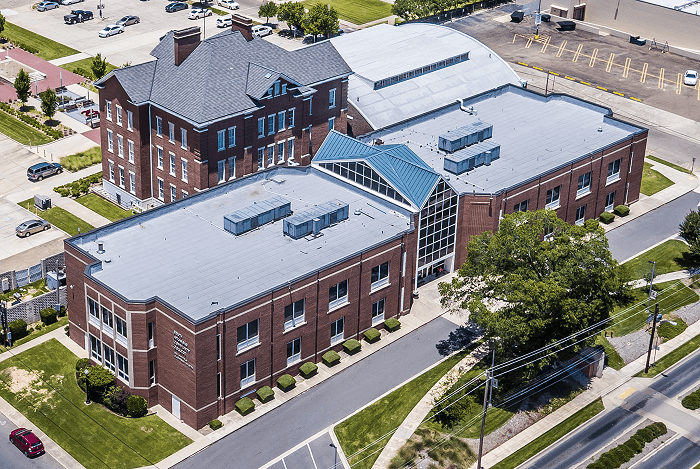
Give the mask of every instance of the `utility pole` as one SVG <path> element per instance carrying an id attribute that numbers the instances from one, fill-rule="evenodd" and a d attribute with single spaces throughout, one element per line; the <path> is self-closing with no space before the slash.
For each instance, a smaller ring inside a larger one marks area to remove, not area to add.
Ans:
<path id="1" fill-rule="evenodd" d="M 535 23 L 536 23 L 536 30 L 535 39 L 539 39 L 539 25 L 541 21 L 541 0 L 540 0 L 538 6 L 538 10 Z"/>
<path id="2" fill-rule="evenodd" d="M 647 312 L 649 311 L 650 301 L 652 297 L 653 289 L 653 284 L 655 272 L 655 261 L 649 261 L 647 262 L 652 263 L 652 274 L 650 283 L 649 288 L 649 293 L 647 305 Z"/>
<path id="3" fill-rule="evenodd" d="M 492 343 L 493 350 L 492 369 L 486 371 L 486 383 L 484 391 L 484 396 L 482 417 L 480 438 L 479 445 L 477 465 L 477 469 L 483 469 L 481 465 L 481 461 L 483 449 L 483 443 L 485 427 L 486 413 L 491 400 L 491 380 L 493 379 L 495 359 L 495 344 Z"/>
<path id="4" fill-rule="evenodd" d="M 655 309 L 651 334 L 648 351 L 648 354 L 645 369 L 645 374 L 649 372 L 651 352 L 653 347 L 654 335 L 657 322 L 657 318 L 659 311 L 659 305 L 657 302 Z"/>
<path id="5" fill-rule="evenodd" d="M 1 319 L 0 317 L 3 332 L 4 344 L 6 347 L 8 344 L 8 339 L 7 334 L 8 330 L 7 319 L 7 314 L 6 301 L 0 301 L 0 309 Z"/>

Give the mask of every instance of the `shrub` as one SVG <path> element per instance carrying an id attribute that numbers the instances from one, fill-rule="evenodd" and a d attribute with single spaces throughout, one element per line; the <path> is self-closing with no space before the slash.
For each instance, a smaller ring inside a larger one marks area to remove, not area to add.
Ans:
<path id="1" fill-rule="evenodd" d="M 147 414 L 147 402 L 145 398 L 141 396 L 135 395 L 130 395 L 127 400 L 126 407 L 127 407 L 128 415 L 135 418 L 142 417 Z"/>
<path id="2" fill-rule="evenodd" d="M 622 217 L 626 216 L 628 215 L 630 211 L 629 207 L 623 205 L 619 205 L 614 208 L 614 213 Z"/>
<path id="3" fill-rule="evenodd" d="M 57 315 L 60 318 L 66 316 L 67 310 L 65 306 L 60 306 L 60 308 Z"/>
<path id="4" fill-rule="evenodd" d="M 351 355 L 356 353 L 360 351 L 361 349 L 361 343 L 355 339 L 350 339 L 346 341 L 345 341 L 343 345 L 345 352 Z"/>
<path id="5" fill-rule="evenodd" d="M 331 367 L 340 362 L 340 355 L 336 352 L 332 350 L 331 350 L 327 352 L 322 356 L 322 361 L 326 366 Z"/>
<path id="6" fill-rule="evenodd" d="M 632 459 L 637 454 L 641 453 L 646 443 L 650 442 L 663 435 L 667 432 L 666 426 L 661 422 L 657 422 L 639 430 L 627 441 L 613 448 L 602 454 L 598 460 L 588 465 L 586 469 L 614 469 L 618 468 Z"/>
<path id="7" fill-rule="evenodd" d="M 241 415 L 244 416 L 250 413 L 254 410 L 255 406 L 254 402 L 248 397 L 244 397 L 236 402 L 235 407 L 236 411 Z"/>
<path id="8" fill-rule="evenodd" d="M 12 340 L 13 342 L 22 338 L 27 335 L 27 323 L 22 319 L 17 319 L 17 320 L 10 322 L 8 326 L 12 335 Z"/>
<path id="9" fill-rule="evenodd" d="M 697 410 L 700 406 L 700 395 L 699 391 L 696 391 L 683 398 L 682 403 L 683 407 L 692 410 Z"/>
<path id="10" fill-rule="evenodd" d="M 275 391 L 268 386 L 265 386 L 257 390 L 256 394 L 260 402 L 263 403 L 269 402 L 270 400 L 274 399 Z"/>
<path id="11" fill-rule="evenodd" d="M 66 335 L 69 335 L 69 325 L 66 325 L 64 329 Z"/>
<path id="12" fill-rule="evenodd" d="M 35 326 L 35 330 L 40 331 L 43 327 L 44 326 L 40 323 Z"/>
<path id="13" fill-rule="evenodd" d="M 68 171 L 75 172 L 93 165 L 100 163 L 102 159 L 101 148 L 97 146 L 82 152 L 60 158 L 60 164 Z"/>
<path id="14" fill-rule="evenodd" d="M 114 412 L 121 415 L 127 415 L 128 411 L 128 399 L 131 397 L 138 397 L 136 396 L 130 396 L 129 393 L 119 386 L 113 385 L 107 388 L 104 394 L 103 401 L 106 407 L 107 407 Z"/>
<path id="15" fill-rule="evenodd" d="M 223 423 L 219 420 L 217 419 L 213 419 L 209 424 L 209 425 L 212 430 L 216 430 L 223 427 Z"/>
<path id="16" fill-rule="evenodd" d="M 41 320 L 45 325 L 49 325 L 57 322 L 57 316 L 58 312 L 53 308 L 46 308 L 40 311 Z"/>
<path id="17" fill-rule="evenodd" d="M 85 369 L 89 366 L 89 359 L 87 358 L 81 358 L 76 361 L 76 371 L 80 373 L 83 373 Z"/>
<path id="18" fill-rule="evenodd" d="M 295 387 L 296 382 L 295 378 L 288 374 L 280 376 L 277 380 L 277 385 L 282 391 L 287 392 Z"/>
<path id="19" fill-rule="evenodd" d="M 600 214 L 600 221 L 606 224 L 609 224 L 613 222 L 615 218 L 615 214 L 608 212 L 604 212 Z"/>
<path id="20" fill-rule="evenodd" d="M 64 185 L 55 187 L 53 190 L 61 195 L 65 197 L 71 195 L 76 198 L 84 194 L 88 193 L 91 185 L 99 183 L 102 177 L 102 173 L 100 172 L 95 174 L 85 177 Z"/>
<path id="21" fill-rule="evenodd" d="M 384 322 L 384 326 L 387 331 L 392 332 L 396 331 L 396 330 L 400 329 L 400 321 L 394 318 L 389 318 Z"/>
<path id="22" fill-rule="evenodd" d="M 87 378 L 89 382 L 91 394 L 93 392 L 97 394 L 103 394 L 105 389 L 111 384 L 113 383 L 115 376 L 108 370 L 101 366 L 90 366 L 87 368 L 89 371 Z"/>
<path id="23" fill-rule="evenodd" d="M 381 335 L 378 330 L 374 328 L 371 328 L 364 332 L 364 338 L 367 342 L 371 344 L 380 340 L 381 336 Z"/>
<path id="24" fill-rule="evenodd" d="M 303 378 L 307 379 L 317 373 L 318 367 L 315 363 L 311 362 L 305 362 L 300 368 L 300 373 Z"/>

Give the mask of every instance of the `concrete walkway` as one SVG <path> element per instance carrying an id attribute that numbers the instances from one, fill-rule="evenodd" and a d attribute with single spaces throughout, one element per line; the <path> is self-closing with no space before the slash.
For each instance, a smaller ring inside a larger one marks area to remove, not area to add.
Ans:
<path id="1" fill-rule="evenodd" d="M 654 278 L 654 285 L 664 282 L 678 280 L 686 279 L 691 277 L 691 273 L 687 271 L 680 271 L 676 272 L 673 272 L 666 274 L 659 275 Z M 648 284 L 645 279 L 641 279 L 635 281 L 631 284 L 634 289 L 639 288 L 646 287 Z"/>
<path id="2" fill-rule="evenodd" d="M 83 52 L 79 52 L 79 53 L 59 58 L 47 61 L 50 63 L 57 66 L 63 65 L 65 64 L 92 57 L 91 55 Z"/>

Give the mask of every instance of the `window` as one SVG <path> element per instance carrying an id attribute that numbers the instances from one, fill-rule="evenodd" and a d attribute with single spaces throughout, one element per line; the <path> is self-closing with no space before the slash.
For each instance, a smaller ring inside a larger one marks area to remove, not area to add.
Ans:
<path id="1" fill-rule="evenodd" d="M 265 129 L 264 131 L 265 125 L 265 119 L 266 118 L 262 117 L 258 119 L 258 138 L 261 138 L 265 136 Z"/>
<path id="2" fill-rule="evenodd" d="M 300 325 L 304 323 L 305 315 L 305 299 L 301 299 L 285 307 L 284 318 L 284 329 L 285 331 Z"/>
<path id="3" fill-rule="evenodd" d="M 150 362 L 149 360 L 149 384 L 151 385 L 155 384 L 156 380 L 156 373 L 155 360 L 151 360 Z"/>
<path id="4" fill-rule="evenodd" d="M 284 141 L 277 143 L 277 147 L 278 161 L 280 164 L 284 162 L 284 155 L 285 145 Z"/>
<path id="5" fill-rule="evenodd" d="M 176 199 L 176 186 L 175 186 L 171 184 L 170 187 L 170 194 L 171 202 L 174 202 Z"/>
<path id="6" fill-rule="evenodd" d="M 289 140 L 288 138 L 288 152 L 287 150 L 288 159 L 294 159 L 294 138 L 290 138 Z"/>
<path id="7" fill-rule="evenodd" d="M 235 178 L 235 157 L 231 157 L 228 159 L 229 169 L 229 180 Z"/>
<path id="8" fill-rule="evenodd" d="M 553 239 L 554 237 L 554 227 L 551 225 L 547 224 L 544 228 L 544 240 L 549 241 Z"/>
<path id="9" fill-rule="evenodd" d="M 348 302 L 347 295 L 348 297 L 348 280 L 345 280 L 337 284 L 336 284 L 329 288 L 329 310 L 337 306 Z"/>
<path id="10" fill-rule="evenodd" d="M 274 96 L 278 96 L 280 93 L 280 82 L 278 81 L 277 80 L 274 84 Z"/>
<path id="11" fill-rule="evenodd" d="M 282 89 L 281 94 L 283 95 L 287 94 L 287 84 L 285 83 L 282 84 Z"/>
<path id="12" fill-rule="evenodd" d="M 382 299 L 372 304 L 372 327 L 384 321 L 385 299 Z"/>
<path id="13" fill-rule="evenodd" d="M 130 171 L 129 174 L 130 191 L 131 193 L 135 193 L 135 175 L 134 173 Z"/>
<path id="14" fill-rule="evenodd" d="M 127 382 L 128 382 L 129 376 L 128 360 L 124 357 L 117 353 L 117 359 L 118 377 Z"/>
<path id="15" fill-rule="evenodd" d="M 529 199 L 514 205 L 514 212 L 523 212 L 527 211 L 528 207 Z"/>
<path id="16" fill-rule="evenodd" d="M 297 338 L 292 341 L 287 343 L 287 366 L 289 366 L 296 362 L 300 361 L 301 358 L 300 349 L 301 338 Z"/>
<path id="17" fill-rule="evenodd" d="M 92 358 L 96 360 L 101 362 L 101 344 L 99 340 L 95 337 L 91 335 L 90 336 L 90 349 Z"/>
<path id="18" fill-rule="evenodd" d="M 295 125 L 295 108 L 291 108 L 293 109 L 289 109 L 288 114 L 289 118 L 289 122 L 288 126 L 289 128 L 293 128 Z"/>
<path id="19" fill-rule="evenodd" d="M 133 115 L 132 111 L 128 110 L 127 111 L 127 129 L 130 131 L 134 130 L 133 129 Z"/>
<path id="20" fill-rule="evenodd" d="M 158 169 L 163 169 L 164 160 L 163 155 L 163 149 L 159 147 L 157 147 L 157 165 Z"/>
<path id="21" fill-rule="evenodd" d="M 122 108 L 118 105 L 116 105 L 115 113 L 116 115 L 116 121 L 117 125 L 122 125 Z"/>
<path id="22" fill-rule="evenodd" d="M 134 142 L 130 140 L 128 140 L 128 160 L 130 163 L 134 163 Z"/>
<path id="23" fill-rule="evenodd" d="M 164 183 L 162 179 L 158 178 L 158 197 L 160 200 L 164 200 Z"/>
<path id="24" fill-rule="evenodd" d="M 110 310 L 106 309 L 105 307 L 101 307 L 101 311 L 102 319 L 103 324 L 110 329 L 113 328 L 113 317 Z"/>
<path id="25" fill-rule="evenodd" d="M 554 188 L 547 191 L 546 198 L 546 208 L 555 208 L 559 207 L 559 203 L 561 186 L 558 186 Z"/>
<path id="26" fill-rule="evenodd" d="M 188 192 L 184 190 L 182 190 L 182 198 L 186 198 L 188 196 Z"/>
<path id="27" fill-rule="evenodd" d="M 156 134 L 158 137 L 162 137 L 162 128 L 163 130 L 162 123 L 162 118 L 160 117 L 156 117 Z"/>
<path id="28" fill-rule="evenodd" d="M 329 108 L 335 108 L 336 104 L 336 89 L 334 88 L 329 91 Z"/>
<path id="29" fill-rule="evenodd" d="M 217 166 L 218 164 L 218 183 L 221 183 L 225 181 L 225 160 L 220 160 L 222 161 L 218 161 Z"/>
<path id="30" fill-rule="evenodd" d="M 330 341 L 331 345 L 335 344 L 343 340 L 344 336 L 344 317 L 331 323 L 331 334 Z"/>
<path id="31" fill-rule="evenodd" d="M 258 148 L 258 170 L 263 169 L 264 167 L 264 147 L 260 148 Z"/>
<path id="32" fill-rule="evenodd" d="M 112 104 L 110 101 L 106 101 L 105 103 L 106 115 L 106 119 L 111 121 L 112 119 Z"/>
<path id="33" fill-rule="evenodd" d="M 329 119 L 328 124 L 329 131 L 334 129 L 335 117 Z"/>
<path id="34" fill-rule="evenodd" d="M 255 382 L 255 359 L 251 359 L 253 360 L 248 361 L 241 365 L 240 370 L 241 370 L 240 377 L 240 387 L 243 388 Z"/>
<path id="35" fill-rule="evenodd" d="M 181 129 L 181 148 L 186 149 L 187 149 L 187 133 L 186 129 L 182 128 Z"/>
<path id="36" fill-rule="evenodd" d="M 371 290 L 373 290 L 384 285 L 388 283 L 389 279 L 389 262 L 386 262 L 372 268 L 371 273 Z"/>
<path id="37" fill-rule="evenodd" d="M 222 335 L 218 334 L 216 336 L 216 345 L 217 361 L 221 359 L 221 336 Z"/>
<path id="38" fill-rule="evenodd" d="M 615 196 L 615 191 L 614 191 L 610 193 L 606 196 L 605 212 L 612 212 L 614 208 Z"/>
<path id="39" fill-rule="evenodd" d="M 221 396 L 221 374 L 222 373 L 218 372 L 216 378 L 216 382 L 217 398 L 220 398 Z"/>
<path id="40" fill-rule="evenodd" d="M 237 328 L 237 351 L 241 351 L 245 349 L 258 343 L 258 326 L 259 320 L 255 320 Z"/>
<path id="41" fill-rule="evenodd" d="M 109 152 L 113 152 L 113 134 L 112 130 L 108 129 L 107 130 L 107 142 L 108 150 Z"/>
<path id="42" fill-rule="evenodd" d="M 312 115 L 312 102 L 313 96 L 312 96 L 308 99 L 309 107 L 309 115 Z"/>
<path id="43" fill-rule="evenodd" d="M 613 162 L 608 164 L 607 179 L 606 183 L 611 183 L 620 179 L 620 171 L 621 159 L 618 159 Z"/>
<path id="44" fill-rule="evenodd" d="M 278 120 L 277 118 L 278 124 L 278 131 L 282 131 L 285 130 L 286 116 L 285 118 L 286 112 L 287 111 L 282 111 L 278 112 Z"/>
<path id="45" fill-rule="evenodd" d="M 576 210 L 576 214 L 575 223 L 578 225 L 584 224 L 585 218 L 586 205 L 585 205 L 578 207 Z"/>
<path id="46" fill-rule="evenodd" d="M 228 130 L 229 148 L 234 147 L 235 147 L 236 143 L 236 126 L 228 128 Z"/>
<path id="47" fill-rule="evenodd" d="M 175 141 L 175 127 L 174 123 L 169 122 L 168 124 L 169 126 L 169 141 L 172 143 L 176 142 Z"/>
<path id="48" fill-rule="evenodd" d="M 109 179 L 111 182 L 115 182 L 114 175 L 114 164 L 111 162 L 108 163 L 109 171 Z"/>
<path id="49" fill-rule="evenodd" d="M 175 176 L 176 167 L 174 166 L 176 165 L 175 158 L 175 154 L 171 152 L 169 152 L 169 173 L 173 176 Z"/>
<path id="50" fill-rule="evenodd" d="M 153 347 L 154 345 L 154 324 L 153 322 L 149 322 L 147 327 L 148 333 L 147 338 L 148 336 L 148 347 L 149 349 Z"/>
<path id="51" fill-rule="evenodd" d="M 275 132 L 275 116 L 274 114 L 268 116 L 268 135 L 274 134 Z"/>
<path id="52" fill-rule="evenodd" d="M 272 144 L 267 146 L 267 165 L 268 167 L 274 164 L 274 144 Z"/>
<path id="53" fill-rule="evenodd" d="M 96 325 L 99 325 L 99 318 L 100 320 L 98 309 L 98 305 L 95 301 L 88 297 L 88 308 L 90 316 L 90 319 L 96 319 L 98 324 Z"/>
<path id="54" fill-rule="evenodd" d="M 123 138 L 121 135 L 117 135 L 118 151 L 118 155 L 120 158 L 124 158 Z"/>
<path id="55" fill-rule="evenodd" d="M 119 183 L 120 187 L 124 188 L 125 186 L 125 179 L 124 168 L 120 166 L 119 167 Z"/>
<path id="56" fill-rule="evenodd" d="M 188 182 L 188 161 L 183 158 L 181 158 L 182 178 L 183 182 Z"/>
<path id="57" fill-rule="evenodd" d="M 591 178 L 592 172 L 585 173 L 587 174 L 579 176 L 578 180 L 577 191 L 577 198 L 590 192 Z"/>
<path id="58" fill-rule="evenodd" d="M 225 143 L 225 130 L 221 130 L 217 132 L 217 139 L 218 151 L 222 151 L 226 148 Z"/>
<path id="59" fill-rule="evenodd" d="M 117 334 L 125 339 L 128 337 L 127 329 L 127 325 L 126 321 L 115 315 L 114 317 L 116 325 L 116 330 Z"/>
<path id="60" fill-rule="evenodd" d="M 110 371 L 114 372 L 116 371 L 114 350 L 105 344 L 103 344 L 104 359 L 104 363 L 105 367 L 109 369 Z"/>

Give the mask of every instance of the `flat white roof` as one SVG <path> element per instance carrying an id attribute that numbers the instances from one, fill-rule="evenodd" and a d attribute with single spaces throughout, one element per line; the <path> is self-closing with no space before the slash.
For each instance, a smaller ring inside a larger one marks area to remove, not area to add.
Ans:
<path id="1" fill-rule="evenodd" d="M 700 0 L 638 0 L 664 7 L 686 12 L 697 15 L 700 10 Z"/>

